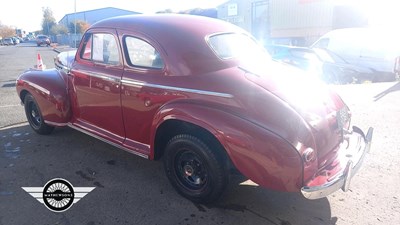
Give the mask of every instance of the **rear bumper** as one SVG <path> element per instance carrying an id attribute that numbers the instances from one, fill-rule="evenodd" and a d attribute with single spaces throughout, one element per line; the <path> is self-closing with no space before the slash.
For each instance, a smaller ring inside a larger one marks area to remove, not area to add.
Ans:
<path id="1" fill-rule="evenodd" d="M 328 179 L 327 183 L 317 186 L 305 186 L 301 188 L 301 192 L 304 197 L 308 199 L 316 199 L 325 197 L 336 191 L 340 189 L 346 192 L 349 188 L 351 179 L 357 172 L 360 168 L 367 153 L 369 152 L 373 133 L 373 128 L 370 127 L 366 135 L 357 127 L 353 127 L 353 130 L 345 135 L 345 139 L 349 142 L 342 150 L 341 148 L 339 154 L 341 158 L 340 161 L 340 165 L 342 165 L 342 169 L 332 178 Z"/>

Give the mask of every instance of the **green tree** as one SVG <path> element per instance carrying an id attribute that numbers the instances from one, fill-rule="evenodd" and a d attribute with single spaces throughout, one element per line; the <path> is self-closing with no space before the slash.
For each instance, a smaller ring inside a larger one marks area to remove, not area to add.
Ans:
<path id="1" fill-rule="evenodd" d="M 90 26 L 90 24 L 85 21 L 81 20 L 77 20 L 74 24 L 74 22 L 71 22 L 69 26 L 69 32 L 71 33 L 75 33 L 75 25 L 76 23 L 76 33 L 83 34 Z"/>
<path id="2" fill-rule="evenodd" d="M 52 10 L 48 7 L 44 8 L 42 8 L 43 13 L 42 28 L 43 34 L 49 35 L 53 35 L 55 34 L 51 32 L 52 27 L 56 25 L 56 21 L 53 15 L 53 14 Z"/>

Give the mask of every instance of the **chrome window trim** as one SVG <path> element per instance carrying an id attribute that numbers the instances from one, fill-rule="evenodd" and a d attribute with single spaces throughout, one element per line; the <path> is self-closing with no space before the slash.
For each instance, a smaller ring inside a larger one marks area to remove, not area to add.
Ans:
<path id="1" fill-rule="evenodd" d="M 216 92 L 200 90 L 196 89 L 184 88 L 179 87 L 169 86 L 154 84 L 147 83 L 139 81 L 124 79 L 120 81 L 125 85 L 137 87 L 144 87 L 142 86 L 149 87 L 163 89 L 177 91 L 192 93 L 203 95 L 207 95 L 212 96 L 227 98 L 233 98 L 233 95 L 225 93 Z"/>

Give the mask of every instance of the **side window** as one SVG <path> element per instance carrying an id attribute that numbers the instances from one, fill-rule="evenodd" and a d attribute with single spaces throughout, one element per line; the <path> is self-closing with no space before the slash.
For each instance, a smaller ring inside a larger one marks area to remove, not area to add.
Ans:
<path id="1" fill-rule="evenodd" d="M 140 39 L 128 36 L 124 38 L 125 49 L 128 63 L 132 66 L 158 69 L 162 69 L 164 67 L 164 63 L 160 56 L 159 52 L 152 46 L 148 43 Z"/>
<path id="2" fill-rule="evenodd" d="M 95 34 L 89 34 L 85 37 L 85 41 L 83 49 L 81 53 L 81 58 L 107 64 L 118 65 L 120 61 L 119 56 L 118 46 L 116 40 L 113 35 L 109 34 L 97 33 Z"/>

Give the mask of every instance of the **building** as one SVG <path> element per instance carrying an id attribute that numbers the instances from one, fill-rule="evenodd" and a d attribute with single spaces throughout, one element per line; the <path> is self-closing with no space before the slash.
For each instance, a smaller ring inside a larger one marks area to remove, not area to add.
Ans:
<path id="1" fill-rule="evenodd" d="M 337 5 L 334 0 L 231 0 L 219 6 L 218 7 L 218 18 L 222 19 L 237 25 L 243 28 L 251 33 L 259 40 L 267 43 L 306 46 L 311 44 L 319 37 L 331 30 L 340 28 L 365 26 L 368 25 L 368 19 L 364 14 L 353 6 L 345 5 Z"/>
<path id="2" fill-rule="evenodd" d="M 106 7 L 108 8 L 103 8 L 85 11 L 67 14 L 59 21 L 59 24 L 61 24 L 65 26 L 65 27 L 69 27 L 72 22 L 73 24 L 75 20 L 81 20 L 86 22 L 89 24 L 93 24 L 98 21 L 108 18 L 118 16 L 137 14 L 141 13 L 137 12 L 126 10 L 110 7 Z"/>

